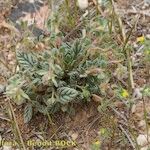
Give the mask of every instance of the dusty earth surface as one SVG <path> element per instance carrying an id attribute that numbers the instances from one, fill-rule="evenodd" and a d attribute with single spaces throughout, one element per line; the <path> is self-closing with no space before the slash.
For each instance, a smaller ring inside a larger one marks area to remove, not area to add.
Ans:
<path id="1" fill-rule="evenodd" d="M 109 109 L 110 117 L 106 116 L 103 114 L 99 114 L 97 110 L 98 104 L 94 101 L 93 101 L 85 105 L 75 106 L 76 112 L 74 116 L 70 116 L 66 114 L 59 113 L 52 116 L 52 123 L 50 124 L 47 118 L 40 114 L 34 117 L 34 119 L 28 124 L 24 124 L 23 121 L 22 107 L 15 107 L 14 110 L 20 131 L 24 141 L 33 140 L 66 140 L 73 140 L 77 142 L 77 146 L 69 148 L 63 148 L 73 150 L 83 149 L 90 150 L 90 145 L 98 139 L 100 127 L 104 126 L 109 128 L 109 129 L 119 133 L 121 129 L 114 126 L 119 121 L 121 125 L 125 122 L 121 117 L 115 116 L 115 112 Z M 14 60 L 15 56 L 13 49 L 14 49 L 14 42 L 20 39 L 20 36 L 18 36 L 19 28 L 18 23 L 20 19 L 27 20 L 32 29 L 32 22 L 35 21 L 36 22 L 36 26 L 33 31 L 33 35 L 37 36 L 44 33 L 45 31 L 44 21 L 48 18 L 48 14 L 50 13 L 49 8 L 46 2 L 36 2 L 35 5 L 31 5 L 31 1 L 25 0 L 29 2 L 27 3 L 24 1 L 20 3 L 14 0 L 10 5 L 6 4 L 5 5 L 0 3 L 0 11 L 2 15 L 0 17 L 0 45 L 3 47 L 0 50 L 0 57 L 2 60 L 7 62 L 6 65 L 0 64 L 0 139 L 9 140 L 15 139 L 11 126 L 10 121 L 11 123 L 10 117 L 8 113 L 8 101 L 3 94 L 5 90 L 6 80 L 10 75 L 10 73 L 13 69 L 15 64 Z M 124 23 L 127 29 L 131 26 L 133 18 L 134 18 L 138 15 L 141 16 L 137 25 L 137 29 L 134 33 L 133 39 L 139 36 L 144 35 L 150 38 L 150 2 L 144 3 L 147 1 L 137 0 L 116 0 L 116 6 L 120 15 L 124 21 Z M 139 134 L 144 134 L 145 131 L 143 130 L 144 126 L 143 119 L 143 108 L 142 103 L 139 99 L 134 107 L 132 111 L 134 115 L 129 117 L 133 118 L 134 122 L 130 122 L 133 124 L 133 128 L 139 132 Z M 117 144 L 119 143 L 119 136 L 114 134 L 115 142 L 111 143 L 107 141 L 103 143 L 102 148 L 104 150 L 129 150 L 134 148 L 132 146 L 127 140 L 126 145 Z M 135 82 L 140 88 L 145 84 L 150 82 L 149 76 L 147 76 L 147 71 L 143 68 L 136 71 L 134 75 Z M 7 150 L 13 149 L 12 147 L 0 145 L 0 149 Z M 150 102 L 147 100 L 146 105 L 149 112 L 150 110 Z M 9 36 L 11 31 L 14 31 L 14 37 Z M 123 111 L 124 106 L 120 108 L 116 109 L 119 111 Z M 7 24 L 7 20 L 11 21 L 13 25 Z M 33 149 L 43 149 L 45 148 L 35 147 Z M 116 107 L 119 107 L 119 104 L 116 104 Z M 47 148 L 50 149 L 57 149 L 55 148 Z M 16 26 L 14 29 L 12 25 Z M 109 122 L 105 121 L 109 119 Z"/>

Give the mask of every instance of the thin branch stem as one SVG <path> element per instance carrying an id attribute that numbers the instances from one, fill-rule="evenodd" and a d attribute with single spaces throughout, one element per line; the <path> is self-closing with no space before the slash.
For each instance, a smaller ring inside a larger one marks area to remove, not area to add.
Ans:
<path id="1" fill-rule="evenodd" d="M 143 98 L 143 108 L 144 118 L 146 125 L 147 139 L 148 143 L 149 141 L 149 126 L 147 117 L 147 113 L 145 101 L 145 98 Z"/>
<path id="2" fill-rule="evenodd" d="M 122 126 L 123 125 L 119 125 L 119 127 L 121 130 L 125 135 L 129 141 L 133 148 L 134 150 L 136 148 L 130 136 L 127 132 Z"/>
<path id="3" fill-rule="evenodd" d="M 96 6 L 99 13 L 104 16 L 103 12 L 97 1 L 98 0 L 93 0 L 94 5 Z"/>
<path id="4" fill-rule="evenodd" d="M 14 121 L 17 133 L 18 133 L 19 139 L 22 145 L 23 150 L 26 150 L 26 148 L 22 137 L 21 132 L 18 125 L 16 117 L 14 112 L 13 107 L 11 103 L 9 98 L 7 98 L 8 100 L 8 102 L 10 110 L 12 117 L 13 121 Z"/>

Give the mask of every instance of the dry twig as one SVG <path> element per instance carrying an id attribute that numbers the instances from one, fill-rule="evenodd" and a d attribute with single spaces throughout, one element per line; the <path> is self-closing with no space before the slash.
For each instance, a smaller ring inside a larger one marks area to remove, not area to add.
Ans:
<path id="1" fill-rule="evenodd" d="M 16 130 L 20 141 L 22 146 L 22 149 L 25 150 L 26 150 L 26 148 L 22 137 L 21 132 L 18 125 L 16 117 L 14 112 L 13 107 L 11 103 L 9 98 L 7 98 L 10 111 L 10 116 L 13 118 L 11 118 L 13 122 L 14 120 Z"/>
<path id="2" fill-rule="evenodd" d="M 121 130 L 125 135 L 129 141 L 133 148 L 134 150 L 136 148 L 131 138 L 131 137 L 127 132 L 122 126 L 123 125 L 119 125 L 119 127 Z"/>

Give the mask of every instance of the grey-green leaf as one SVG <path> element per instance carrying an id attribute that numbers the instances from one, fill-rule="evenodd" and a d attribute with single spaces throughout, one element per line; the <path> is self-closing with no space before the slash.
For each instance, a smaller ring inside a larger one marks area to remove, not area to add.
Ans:
<path id="1" fill-rule="evenodd" d="M 33 112 L 32 111 L 32 106 L 33 105 L 29 104 L 25 107 L 24 112 L 24 122 L 27 123 L 31 120 Z"/>
<path id="2" fill-rule="evenodd" d="M 20 66 L 26 69 L 32 68 L 37 64 L 37 60 L 35 56 L 30 53 L 21 52 L 17 52 L 17 59 Z"/>
<path id="3" fill-rule="evenodd" d="M 60 102 L 64 104 L 65 103 L 67 103 L 73 101 L 76 97 L 78 95 L 78 91 L 72 88 L 66 87 L 62 87 L 58 89 L 59 99 L 60 97 Z"/>

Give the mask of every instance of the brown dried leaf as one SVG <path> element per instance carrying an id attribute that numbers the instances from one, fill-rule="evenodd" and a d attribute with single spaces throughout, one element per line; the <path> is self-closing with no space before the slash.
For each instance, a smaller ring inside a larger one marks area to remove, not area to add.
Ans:
<path id="1" fill-rule="evenodd" d="M 96 75 L 103 72 L 103 70 L 99 68 L 90 68 L 90 69 L 85 71 L 86 74 L 89 75 Z"/>
<path id="2" fill-rule="evenodd" d="M 95 94 L 92 94 L 92 100 L 96 102 L 101 103 L 102 102 L 102 98 L 99 96 Z"/>
<path id="3" fill-rule="evenodd" d="M 4 21 L 0 23 L 0 28 L 5 28 L 16 33 L 18 35 L 19 35 L 19 31 L 13 26 L 9 24 Z"/>

